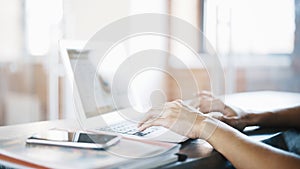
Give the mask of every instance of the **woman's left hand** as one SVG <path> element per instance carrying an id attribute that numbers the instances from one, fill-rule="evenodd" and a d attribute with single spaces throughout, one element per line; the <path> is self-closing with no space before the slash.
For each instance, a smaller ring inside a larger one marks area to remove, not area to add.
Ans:
<path id="1" fill-rule="evenodd" d="M 200 125 L 201 123 L 207 116 L 192 107 L 189 106 L 185 104 L 180 100 L 170 102 L 166 103 L 162 109 L 154 109 L 150 110 L 144 119 L 140 122 L 138 126 L 140 131 L 142 131 L 152 126 L 162 126 L 171 130 L 181 135 L 183 135 L 190 138 L 199 138 L 201 135 L 201 131 Z"/>

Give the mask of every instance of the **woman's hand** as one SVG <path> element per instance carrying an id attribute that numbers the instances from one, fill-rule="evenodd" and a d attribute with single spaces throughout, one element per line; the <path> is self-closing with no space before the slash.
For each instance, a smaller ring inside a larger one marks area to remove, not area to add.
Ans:
<path id="1" fill-rule="evenodd" d="M 156 109 L 150 110 L 146 117 L 142 120 L 138 126 L 140 131 L 142 131 L 152 126 L 162 126 L 171 130 L 181 135 L 183 135 L 190 138 L 200 138 L 201 136 L 201 123 L 207 116 L 201 113 L 195 109 L 185 104 L 182 101 L 179 100 L 175 101 L 166 103 L 164 107 L 161 109 Z"/>
<path id="2" fill-rule="evenodd" d="M 202 91 L 196 95 L 198 96 L 198 97 L 192 101 L 191 106 L 198 108 L 201 112 L 205 113 L 214 112 L 223 112 L 225 108 L 225 104 L 219 99 L 216 97 L 211 93 L 207 91 Z"/>
<path id="3" fill-rule="evenodd" d="M 206 113 L 209 115 L 212 114 L 211 116 L 220 120 L 239 130 L 243 130 L 246 126 L 253 124 L 252 113 L 248 113 L 238 108 L 231 107 L 227 105 L 225 105 L 223 101 L 220 99 L 216 97 L 211 93 L 207 91 L 203 91 L 199 94 L 198 103 L 198 107 L 201 112 Z M 213 113 L 213 115 L 211 112 L 220 112 L 221 114 L 222 115 L 218 114 Z"/>

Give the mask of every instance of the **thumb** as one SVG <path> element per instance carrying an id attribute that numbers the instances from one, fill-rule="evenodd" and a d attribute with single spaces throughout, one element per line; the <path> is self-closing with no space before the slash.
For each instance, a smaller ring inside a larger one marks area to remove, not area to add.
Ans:
<path id="1" fill-rule="evenodd" d="M 240 121 L 239 117 L 235 116 L 229 116 L 231 117 L 227 116 L 222 116 L 220 120 L 225 123 L 241 131 L 245 128 L 245 126 L 241 120 Z"/>
<path id="2" fill-rule="evenodd" d="M 237 117 L 232 117 L 234 116 L 229 117 L 229 116 L 224 115 L 222 116 L 221 116 L 220 120 L 225 123 L 231 126 L 235 126 L 237 122 Z"/>
<path id="3" fill-rule="evenodd" d="M 229 124 L 227 123 L 232 123 L 233 119 L 232 115 L 231 117 L 229 116 L 224 115 L 222 116 L 221 116 L 220 120 L 223 121 L 223 122 Z"/>

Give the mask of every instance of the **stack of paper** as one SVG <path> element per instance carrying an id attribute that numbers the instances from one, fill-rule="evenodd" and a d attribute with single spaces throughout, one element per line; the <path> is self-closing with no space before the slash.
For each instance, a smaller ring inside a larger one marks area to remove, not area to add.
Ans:
<path id="1" fill-rule="evenodd" d="M 0 154 L 16 159 L 34 164 L 42 167 L 53 168 L 142 168 L 152 168 L 167 164 L 176 161 L 178 157 L 174 154 L 179 151 L 180 145 L 176 144 L 147 141 L 139 141 L 131 139 L 123 139 L 117 144 L 106 150 L 95 150 L 72 148 L 55 146 L 35 145 L 26 145 L 25 140 L 27 138 L 16 138 L 12 139 L 0 140 Z M 10 165 L 10 167 L 18 167 L 16 163 L 12 164 L 9 160 L 5 161 L 0 161 L 0 164 Z"/>

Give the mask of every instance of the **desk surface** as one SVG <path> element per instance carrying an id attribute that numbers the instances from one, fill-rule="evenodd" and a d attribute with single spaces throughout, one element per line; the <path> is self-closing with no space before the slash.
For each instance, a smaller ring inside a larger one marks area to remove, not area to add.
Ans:
<path id="1" fill-rule="evenodd" d="M 298 105 L 300 104 L 300 94 L 296 93 L 279 92 L 267 91 L 263 91 L 259 92 L 251 92 L 234 94 L 226 96 L 225 101 L 226 103 L 246 109 L 261 110 L 277 109 L 280 108 Z M 189 157 L 185 162 L 179 162 L 164 167 L 167 168 L 199 168 L 199 166 L 207 168 L 223 168 L 225 164 L 226 160 L 222 155 L 217 152 L 213 150 L 212 146 L 206 142 L 199 140 L 188 140 L 187 142 L 183 143 L 181 148 L 180 153 L 185 154 Z M 66 128 L 79 129 L 79 126 L 74 119 L 72 120 L 65 120 L 47 121 L 24 124 L 10 126 L 6 126 L 0 127 L 0 134 L 1 138 L 13 138 L 17 136 L 28 136 L 35 132 L 52 128 Z M 0 159 L 4 160 L 0 154 Z"/>

